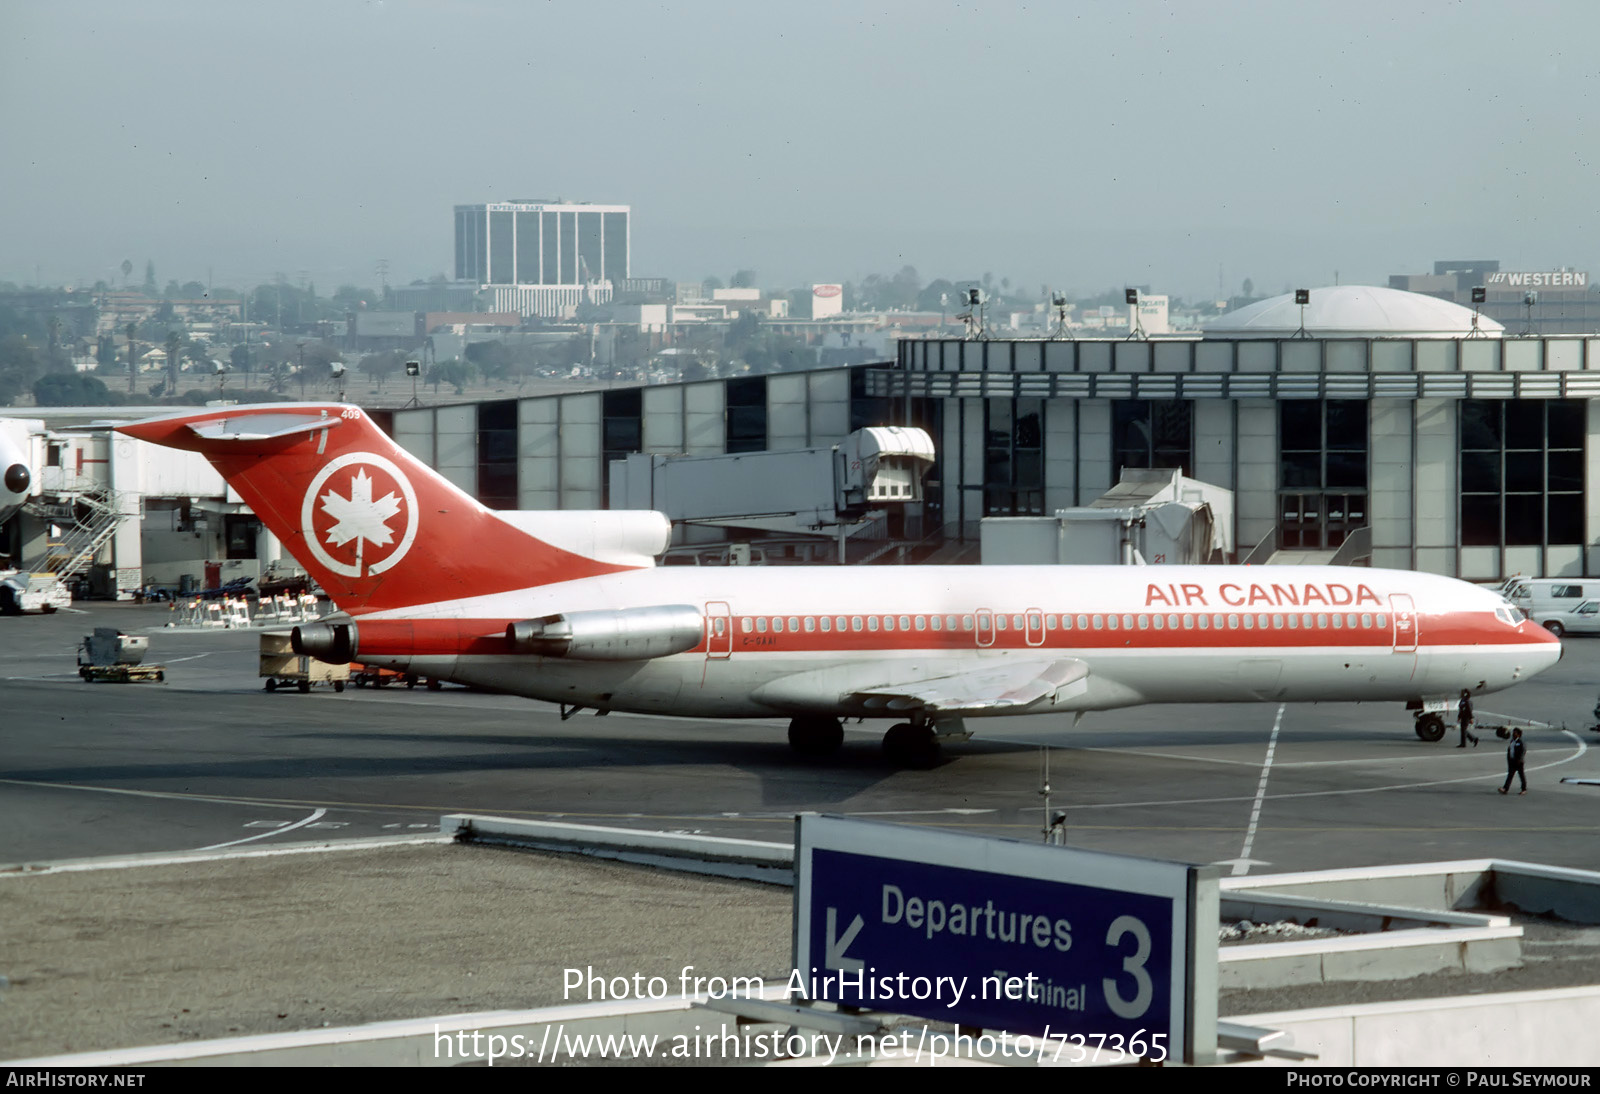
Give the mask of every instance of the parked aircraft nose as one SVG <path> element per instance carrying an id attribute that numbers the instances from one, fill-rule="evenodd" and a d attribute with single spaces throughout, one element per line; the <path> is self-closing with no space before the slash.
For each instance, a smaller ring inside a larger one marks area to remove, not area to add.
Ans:
<path id="1" fill-rule="evenodd" d="M 4 486 L 9 493 L 20 495 L 25 494 L 31 482 L 31 477 L 28 467 L 20 462 L 6 469 L 4 476 Z"/>

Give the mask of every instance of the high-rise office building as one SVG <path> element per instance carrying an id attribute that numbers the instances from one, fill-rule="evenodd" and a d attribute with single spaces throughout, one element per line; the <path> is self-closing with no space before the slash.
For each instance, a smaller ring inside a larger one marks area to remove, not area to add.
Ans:
<path id="1" fill-rule="evenodd" d="M 493 310 L 516 310 L 525 315 L 560 316 L 582 301 L 604 302 L 610 299 L 614 285 L 629 277 L 631 208 L 626 205 L 603 205 L 555 200 L 459 205 L 455 207 L 456 279 L 484 286 Z"/>

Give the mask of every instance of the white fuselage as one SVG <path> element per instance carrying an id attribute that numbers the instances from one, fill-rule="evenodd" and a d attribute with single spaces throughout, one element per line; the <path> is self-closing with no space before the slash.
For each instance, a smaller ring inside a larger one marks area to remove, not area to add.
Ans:
<path id="1" fill-rule="evenodd" d="M 943 677 L 1011 659 L 1081 661 L 1088 676 L 1015 713 L 1108 709 L 1145 703 L 1362 700 L 1405 701 L 1503 689 L 1555 663 L 1561 648 L 1543 629 L 1512 616 L 1499 595 L 1453 579 L 1411 572 L 1339 567 L 910 567 L 657 568 L 356 617 L 364 636 L 391 621 L 418 638 L 414 646 L 383 651 L 362 640 L 361 661 L 545 700 L 610 710 L 702 717 L 754 717 L 809 714 L 889 716 L 849 698 L 861 690 Z M 645 661 L 608 662 L 472 650 L 472 638 L 493 639 L 512 621 L 585 610 L 627 610 L 656 605 L 693 605 L 705 614 L 707 638 L 696 650 Z"/>

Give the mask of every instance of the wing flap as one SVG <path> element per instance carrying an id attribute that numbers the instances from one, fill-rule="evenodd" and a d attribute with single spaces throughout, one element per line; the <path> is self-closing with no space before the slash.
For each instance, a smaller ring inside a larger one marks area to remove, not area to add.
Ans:
<path id="1" fill-rule="evenodd" d="M 1013 711 L 1036 704 L 1063 688 L 1088 678 L 1090 666 L 1074 657 L 1047 661 L 1011 661 L 895 685 L 859 689 L 854 697 L 869 709 L 899 711 L 925 709 L 930 711 L 971 713 Z"/>

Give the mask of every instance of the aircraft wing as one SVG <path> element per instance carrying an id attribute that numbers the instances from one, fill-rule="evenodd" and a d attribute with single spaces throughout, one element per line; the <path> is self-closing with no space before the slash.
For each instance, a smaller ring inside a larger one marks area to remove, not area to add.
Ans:
<path id="1" fill-rule="evenodd" d="M 1088 678 L 1089 664 L 1074 658 L 1013 660 L 899 684 L 856 690 L 854 697 L 870 709 L 897 711 L 918 710 L 974 714 L 1025 708 L 1048 697 L 1058 690 Z"/>

